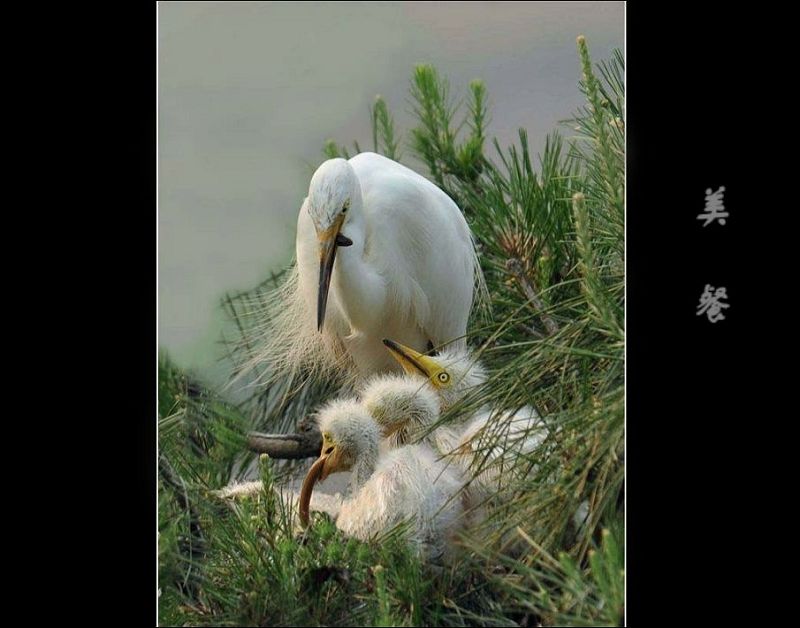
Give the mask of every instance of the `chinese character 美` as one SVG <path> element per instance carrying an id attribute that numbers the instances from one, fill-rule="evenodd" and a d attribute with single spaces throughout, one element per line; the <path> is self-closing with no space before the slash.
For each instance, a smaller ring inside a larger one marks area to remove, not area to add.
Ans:
<path id="1" fill-rule="evenodd" d="M 706 313 L 710 322 L 714 323 L 725 318 L 721 310 L 723 308 L 730 308 L 729 304 L 721 302 L 722 299 L 727 299 L 726 288 L 723 287 L 717 288 L 713 295 L 714 288 L 707 283 L 705 289 L 700 298 L 700 304 L 698 307 L 697 316 Z"/>
<path id="2" fill-rule="evenodd" d="M 702 213 L 697 216 L 697 219 L 705 219 L 703 226 L 707 226 L 715 220 L 718 220 L 720 225 L 726 225 L 725 218 L 730 214 L 724 211 L 723 198 L 725 187 L 721 186 L 717 191 L 712 193 L 711 187 L 707 189 L 705 198 L 706 202 L 705 209 L 706 213 Z"/>

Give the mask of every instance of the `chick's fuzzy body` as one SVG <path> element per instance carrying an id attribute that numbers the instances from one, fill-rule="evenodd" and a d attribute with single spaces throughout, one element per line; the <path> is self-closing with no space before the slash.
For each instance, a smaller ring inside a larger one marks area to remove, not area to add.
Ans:
<path id="1" fill-rule="evenodd" d="M 351 492 L 339 508 L 336 524 L 345 534 L 368 542 L 403 522 L 408 522 L 407 539 L 427 560 L 452 555 L 454 533 L 464 525 L 464 506 L 459 494 L 464 481 L 462 470 L 439 459 L 439 455 L 426 444 L 406 445 L 395 449 L 379 451 L 380 428 L 363 404 L 355 399 L 339 399 L 328 402 L 319 411 L 319 425 L 332 447 L 327 454 L 337 468 L 352 470 Z"/>
<path id="2" fill-rule="evenodd" d="M 384 453 L 371 477 L 355 493 L 351 498 L 343 501 L 336 524 L 347 535 L 367 541 L 405 521 L 409 522 L 408 539 L 425 558 L 432 559 L 452 553 L 454 536 L 463 524 L 465 514 L 462 501 L 457 493 L 463 484 L 462 473 L 440 460 L 428 445 L 407 445 Z"/>
<path id="3" fill-rule="evenodd" d="M 374 377 L 367 382 L 360 393 L 362 402 L 384 433 L 390 432 L 382 443 L 384 448 L 391 449 L 423 439 L 434 446 L 441 452 L 446 452 L 456 446 L 458 438 L 458 430 L 450 426 L 440 426 L 430 434 L 429 429 L 439 419 L 441 399 L 426 380 L 399 374 L 388 374 Z"/>

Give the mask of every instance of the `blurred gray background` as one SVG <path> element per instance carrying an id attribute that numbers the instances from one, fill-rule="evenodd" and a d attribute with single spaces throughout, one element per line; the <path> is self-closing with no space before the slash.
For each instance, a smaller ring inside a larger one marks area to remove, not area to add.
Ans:
<path id="1" fill-rule="evenodd" d="M 488 132 L 504 146 L 516 140 L 518 127 L 527 128 L 534 152 L 542 149 L 546 135 L 583 103 L 577 85 L 581 73 L 574 40 L 579 34 L 586 35 L 594 61 L 609 57 L 613 48 L 624 48 L 624 2 L 470 2 L 234 3 L 161 1 L 158 5 L 159 35 L 158 65 L 159 251 L 159 344 L 180 366 L 192 369 L 212 383 L 224 382 L 226 366 L 217 362 L 224 317 L 218 303 L 226 291 L 249 289 L 292 260 L 297 213 L 314 170 L 324 159 L 321 150 L 327 137 L 350 147 L 356 139 L 364 150 L 372 148 L 368 109 L 377 94 L 384 96 L 400 131 L 410 128 L 409 80 L 415 63 L 430 62 L 449 80 L 453 95 L 463 95 L 470 79 L 481 78 L 488 87 L 491 120 Z M 406 149 L 404 163 L 415 166 Z"/>

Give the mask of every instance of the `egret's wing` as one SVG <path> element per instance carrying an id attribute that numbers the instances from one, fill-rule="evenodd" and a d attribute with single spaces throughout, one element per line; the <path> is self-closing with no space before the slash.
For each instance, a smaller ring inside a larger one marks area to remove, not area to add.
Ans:
<path id="1" fill-rule="evenodd" d="M 469 249 L 469 259 L 472 271 L 473 281 L 474 304 L 481 307 L 483 313 L 491 316 L 491 300 L 477 253 L 475 239 L 463 217 L 463 213 L 449 196 L 435 184 L 413 170 L 397 162 L 378 154 L 370 152 L 364 152 L 350 159 L 351 165 L 366 178 L 373 173 L 389 173 L 406 178 L 425 191 L 430 198 L 437 200 L 451 211 L 454 209 L 461 217 L 462 229 L 462 235 L 468 238 L 470 242 L 464 242 L 464 247 Z"/>
<path id="2" fill-rule="evenodd" d="M 512 477 L 507 471 L 516 469 L 518 456 L 533 453 L 547 437 L 547 429 L 533 406 L 526 406 L 514 412 L 510 411 L 498 413 L 489 409 L 482 410 L 467 424 L 459 440 L 458 450 L 468 466 L 481 468 L 478 478 L 483 484 L 500 486 Z"/>
<path id="3" fill-rule="evenodd" d="M 443 191 L 410 169 L 378 155 L 364 152 L 350 160 L 361 183 L 367 232 L 367 248 L 365 258 L 385 279 L 389 295 L 387 312 L 397 320 L 388 322 L 386 326 L 399 326 L 408 321 L 423 329 L 435 345 L 447 342 L 465 334 L 473 297 L 476 258 L 470 230 L 459 208 Z"/>
<path id="4" fill-rule="evenodd" d="M 546 435 L 545 428 L 536 410 L 531 406 L 525 406 L 514 412 L 508 411 L 498 413 L 490 409 L 481 410 L 466 426 L 459 439 L 459 446 L 468 446 L 473 450 L 477 450 L 483 440 L 492 444 L 494 451 L 498 454 L 512 446 L 523 451 L 531 451 L 540 444 Z"/>

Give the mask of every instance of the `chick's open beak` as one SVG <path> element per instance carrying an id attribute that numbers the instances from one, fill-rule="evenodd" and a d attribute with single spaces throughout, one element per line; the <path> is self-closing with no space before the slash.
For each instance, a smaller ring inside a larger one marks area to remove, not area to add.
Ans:
<path id="1" fill-rule="evenodd" d="M 406 346 L 389 339 L 383 339 L 383 343 L 395 359 L 409 375 L 421 374 L 428 379 L 438 366 L 435 360 Z"/>
<path id="2" fill-rule="evenodd" d="M 317 311 L 318 331 L 322 329 L 324 322 L 330 282 L 337 249 L 340 246 L 351 246 L 353 241 L 341 234 L 340 231 L 345 217 L 341 214 L 327 230 L 318 233 L 319 255 L 320 261 Z"/>

